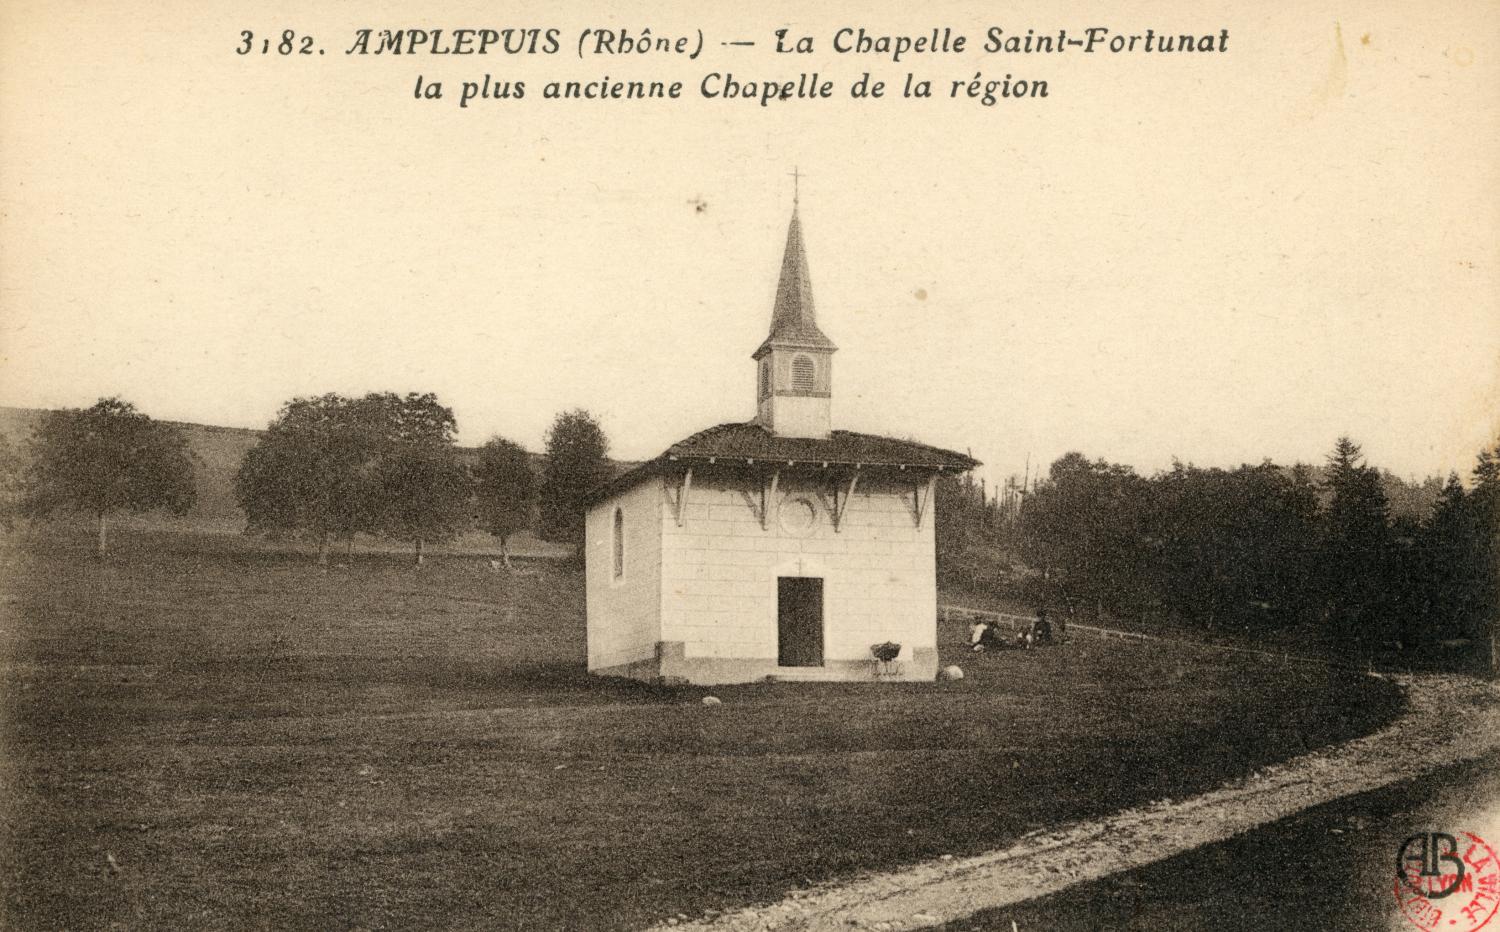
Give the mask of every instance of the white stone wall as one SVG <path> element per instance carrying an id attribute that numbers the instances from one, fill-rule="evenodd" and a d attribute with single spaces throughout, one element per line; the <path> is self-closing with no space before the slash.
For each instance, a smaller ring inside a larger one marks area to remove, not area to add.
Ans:
<path id="1" fill-rule="evenodd" d="M 831 431 L 831 400 L 825 397 L 778 394 L 768 399 L 765 408 L 769 412 L 764 422 L 780 436 L 807 438 L 827 438 Z"/>
<path id="2" fill-rule="evenodd" d="M 686 658 L 753 659 L 774 663 L 777 655 L 777 577 L 804 575 L 824 578 L 824 663 L 871 661 L 870 645 L 892 639 L 902 645 L 901 661 L 911 661 L 914 648 L 936 648 L 936 600 L 933 504 L 929 500 L 919 528 L 914 521 L 913 486 L 863 480 L 846 508 L 839 531 L 835 532 L 829 511 L 834 501 L 825 486 L 782 480 L 765 529 L 738 486 L 695 476 L 683 525 L 678 527 L 670 508 L 663 509 L 661 641 L 683 641 Z M 799 496 L 813 501 L 817 519 L 805 534 L 787 529 L 780 518 L 780 503 Z M 749 494 L 758 506 L 760 495 Z"/>
<path id="3" fill-rule="evenodd" d="M 663 497 L 661 480 L 654 478 L 594 506 L 587 512 L 585 536 L 588 669 L 593 670 L 653 659 L 661 633 L 660 619 Z M 616 579 L 613 574 L 613 520 L 616 507 L 622 509 L 625 544 L 623 577 Z"/>
<path id="4" fill-rule="evenodd" d="M 757 418 L 781 436 L 826 438 L 832 430 L 831 403 L 832 353 L 820 350 L 805 350 L 777 347 L 757 365 L 770 362 L 775 392 L 757 396 Z M 814 364 L 813 395 L 793 394 L 793 360 L 803 355 Z"/>

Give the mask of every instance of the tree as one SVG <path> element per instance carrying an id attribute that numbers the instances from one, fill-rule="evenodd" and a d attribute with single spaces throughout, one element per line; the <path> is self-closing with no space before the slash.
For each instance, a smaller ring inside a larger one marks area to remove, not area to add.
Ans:
<path id="1" fill-rule="evenodd" d="M 1009 581 L 1000 538 L 982 483 L 976 483 L 968 473 L 960 477 L 939 474 L 935 483 L 935 548 L 937 571 L 942 583 L 959 585 L 971 590 L 997 589 Z"/>
<path id="2" fill-rule="evenodd" d="M 181 516 L 191 508 L 196 494 L 193 460 L 181 431 L 176 426 L 155 421 L 119 398 L 104 398 L 88 409 L 66 409 L 47 413 L 28 439 L 28 466 L 22 480 L 21 513 L 41 518 L 61 509 L 92 514 L 97 525 L 97 554 L 102 558 L 107 550 L 109 516 L 120 510 L 140 512 L 162 509 Z"/>
<path id="3" fill-rule="evenodd" d="M 1473 471 L 1473 477 L 1477 491 L 1489 496 L 1500 495 L 1500 440 L 1493 447 L 1485 449 L 1478 454 L 1476 466 Z"/>
<path id="4" fill-rule="evenodd" d="M 1149 551 L 1140 575 L 1152 590 L 1152 600 L 1175 617 L 1194 618 L 1206 628 L 1222 622 L 1248 629 L 1290 624 L 1302 617 L 1311 590 L 1306 569 L 1315 556 L 1317 501 L 1305 468 L 1287 472 L 1266 461 L 1258 466 L 1242 466 L 1231 471 L 1179 465 L 1149 481 L 1152 503 L 1147 532 Z"/>
<path id="5" fill-rule="evenodd" d="M 1319 551 L 1319 495 L 1311 466 L 1299 463 L 1291 467 L 1281 503 L 1289 523 L 1282 530 L 1282 558 L 1277 562 L 1275 571 L 1290 619 L 1299 622 L 1314 619 L 1319 609 L 1320 581 L 1316 568 Z"/>
<path id="6" fill-rule="evenodd" d="M 575 409 L 558 415 L 547 434 L 544 472 L 539 496 L 541 533 L 544 538 L 579 545 L 583 538 L 584 502 L 588 493 L 610 477 L 610 467 L 606 457 L 608 442 L 597 420 L 584 409 Z"/>
<path id="7" fill-rule="evenodd" d="M 1144 552 L 1145 482 L 1128 467 L 1099 460 L 1091 462 L 1081 453 L 1070 452 L 1051 464 L 1047 480 L 1040 481 L 1021 509 L 1021 541 L 1028 562 L 1042 574 L 1045 597 L 1056 597 L 1071 605 L 1094 610 L 1139 608 L 1143 600 L 1140 567 Z"/>
<path id="8" fill-rule="evenodd" d="M 1414 601 L 1421 615 L 1417 641 L 1470 640 L 1485 643 L 1492 672 L 1499 672 L 1495 624 L 1500 605 L 1500 506 L 1500 443 L 1493 448 L 1481 451 L 1472 475 L 1473 487 L 1466 491 L 1457 474 L 1450 474 L 1429 520 L 1417 530 L 1415 551 L 1423 558 L 1417 568 Z"/>
<path id="9" fill-rule="evenodd" d="M 1328 458 L 1328 469 L 1325 481 L 1331 494 L 1327 515 L 1332 534 L 1340 539 L 1369 541 L 1382 539 L 1389 525 L 1389 507 L 1379 471 L 1365 464 L 1361 448 L 1348 437 L 1340 437 Z"/>
<path id="10" fill-rule="evenodd" d="M 1464 622 L 1466 632 L 1490 637 L 1491 672 L 1500 672 L 1500 612 L 1500 440 L 1493 446 L 1481 451 L 1473 473 L 1475 484 L 1466 496 L 1467 546 L 1464 556 L 1464 574 L 1470 593 L 1469 614 Z"/>
<path id="11" fill-rule="evenodd" d="M 0 527 L 9 532 L 14 526 L 14 520 L 19 512 L 22 496 L 24 471 L 15 447 L 8 436 L 0 433 Z"/>
<path id="12" fill-rule="evenodd" d="M 1473 611 L 1469 624 L 1471 631 L 1489 636 L 1490 674 L 1500 674 L 1500 440 L 1491 447 L 1480 452 L 1473 472 L 1474 486 L 1467 498 L 1472 544 L 1467 565 L 1474 592 Z"/>
<path id="13" fill-rule="evenodd" d="M 479 523 L 485 530 L 499 538 L 502 558 L 507 568 L 511 566 L 508 551 L 508 539 L 514 534 L 530 526 L 537 499 L 535 478 L 529 453 L 517 443 L 495 436 L 481 448 L 478 464 L 475 468 L 475 495 Z"/>
<path id="14" fill-rule="evenodd" d="M 251 532 L 312 536 L 318 543 L 318 563 L 326 566 L 330 539 L 375 530 L 379 494 L 376 471 L 379 442 L 378 427 L 356 400 L 332 393 L 316 397 L 293 399 L 285 404 L 255 447 L 246 454 L 236 478 L 236 495 Z"/>
<path id="15" fill-rule="evenodd" d="M 402 395 L 375 392 L 356 399 L 334 394 L 290 400 L 243 460 L 236 482 L 236 493 L 252 532 L 309 536 L 317 540 L 319 565 L 327 564 L 330 541 L 368 533 L 414 542 L 418 564 L 422 563 L 424 542 L 449 537 L 462 525 L 470 492 L 469 476 L 459 461 L 454 443 L 456 423 L 452 410 L 441 405 L 434 394 Z"/>
<path id="16" fill-rule="evenodd" d="M 1419 591 L 1412 600 L 1423 617 L 1421 640 L 1440 640 L 1465 634 L 1466 622 L 1475 612 L 1480 581 L 1473 572 L 1477 541 L 1474 526 L 1473 501 L 1466 492 L 1457 474 L 1451 473 L 1431 517 L 1419 530 L 1423 560 Z"/>
<path id="17" fill-rule="evenodd" d="M 472 489 L 471 477 L 458 458 L 454 440 L 456 420 L 451 409 L 440 404 L 434 394 L 410 394 L 379 393 L 367 395 L 356 405 L 378 445 L 375 451 L 375 499 L 372 509 L 374 530 L 388 537 L 414 542 L 416 563 L 422 566 L 424 542 L 449 539 L 463 526 Z"/>
<path id="18" fill-rule="evenodd" d="M 1370 646 L 1393 639 L 1390 627 L 1395 621 L 1385 598 L 1392 553 L 1387 501 L 1378 471 L 1364 464 L 1361 448 L 1348 437 L 1340 437 L 1329 457 L 1325 483 L 1330 495 L 1323 517 L 1324 533 L 1323 560 L 1326 603 L 1335 636 Z"/>

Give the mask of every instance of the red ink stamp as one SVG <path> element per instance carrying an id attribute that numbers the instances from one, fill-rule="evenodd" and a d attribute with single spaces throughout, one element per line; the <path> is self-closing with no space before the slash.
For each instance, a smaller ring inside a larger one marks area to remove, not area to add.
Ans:
<path id="1" fill-rule="evenodd" d="M 1473 833 L 1461 832 L 1456 835 L 1439 832 L 1430 832 L 1412 836 L 1404 841 L 1397 853 L 1394 892 L 1403 915 L 1424 932 L 1472 932 L 1486 925 L 1500 907 L 1500 860 L 1488 843 Z"/>

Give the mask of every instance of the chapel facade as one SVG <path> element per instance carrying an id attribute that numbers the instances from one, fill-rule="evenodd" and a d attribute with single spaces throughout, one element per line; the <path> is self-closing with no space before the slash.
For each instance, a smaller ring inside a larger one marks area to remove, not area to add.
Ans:
<path id="1" fill-rule="evenodd" d="M 979 464 L 968 455 L 908 441 L 832 428 L 834 343 L 818 327 L 800 219 L 793 206 L 768 336 L 751 355 L 755 365 L 755 418 L 708 428 L 677 443 L 593 492 L 586 516 L 587 659 L 589 672 L 661 682 L 712 684 L 764 680 L 932 680 L 937 673 L 934 487 L 939 475 L 963 473 Z M 894 660 L 877 660 L 875 645 L 899 644 Z"/>

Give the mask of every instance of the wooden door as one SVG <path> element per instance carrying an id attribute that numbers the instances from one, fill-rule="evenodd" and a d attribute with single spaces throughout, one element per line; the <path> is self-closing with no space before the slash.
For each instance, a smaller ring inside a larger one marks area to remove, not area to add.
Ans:
<path id="1" fill-rule="evenodd" d="M 824 642 L 823 629 L 823 579 L 807 577 L 780 577 L 778 581 L 778 665 L 783 666 L 822 666 Z"/>

